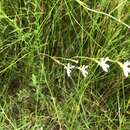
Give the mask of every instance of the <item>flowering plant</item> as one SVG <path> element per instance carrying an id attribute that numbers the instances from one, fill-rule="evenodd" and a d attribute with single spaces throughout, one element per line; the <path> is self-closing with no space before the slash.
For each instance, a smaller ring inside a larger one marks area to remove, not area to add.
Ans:
<path id="1" fill-rule="evenodd" d="M 106 62 L 110 62 L 118 64 L 122 69 L 125 77 L 127 78 L 129 76 L 130 72 L 130 61 L 128 60 L 123 63 L 121 62 L 110 59 L 109 58 L 109 57 L 104 58 L 103 56 L 103 58 L 99 58 L 99 60 L 97 60 L 97 58 L 84 57 L 80 56 L 77 56 L 73 58 L 80 58 L 94 61 L 96 63 L 101 67 L 104 72 L 108 72 L 110 67 L 110 65 Z M 49 56 L 46 54 L 44 55 L 49 57 L 56 62 L 57 62 L 57 64 L 64 66 L 65 71 L 66 70 L 68 78 L 69 77 L 71 77 L 71 74 L 72 70 L 77 69 L 81 72 L 84 78 L 88 75 L 89 72 L 88 71 L 89 65 L 81 65 L 80 67 L 78 66 L 72 65 L 74 64 L 67 63 L 67 65 L 64 65 L 66 64 L 60 62 L 58 59 L 59 58 L 65 60 L 70 61 L 76 64 L 78 63 L 78 60 L 62 58 L 58 57 L 57 59 L 57 57 L 53 57 Z"/>
<path id="2" fill-rule="evenodd" d="M 115 63 L 117 63 L 122 69 L 125 77 L 127 78 L 129 76 L 130 70 L 130 61 L 127 60 L 126 62 L 122 63 L 118 61 L 114 61 L 110 59 L 107 57 L 105 58 L 101 58 L 100 61 L 97 60 L 93 58 L 91 59 L 94 61 L 101 67 L 104 72 L 108 72 L 108 71 L 110 67 L 110 66 L 107 62 L 109 61 Z M 75 68 L 79 69 L 83 76 L 84 77 L 86 77 L 88 74 L 88 67 L 90 66 L 86 65 L 82 65 L 81 67 L 77 67 L 73 65 L 70 65 L 70 63 L 68 63 L 67 66 L 63 67 L 66 69 L 68 77 L 72 76 L 71 75 L 72 68 L 73 70 Z"/>

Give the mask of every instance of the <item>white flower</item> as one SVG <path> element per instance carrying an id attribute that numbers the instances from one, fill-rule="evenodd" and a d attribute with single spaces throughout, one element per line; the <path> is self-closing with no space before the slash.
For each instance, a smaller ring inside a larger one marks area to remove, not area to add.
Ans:
<path id="1" fill-rule="evenodd" d="M 68 77 L 72 76 L 70 75 L 73 68 L 74 68 L 76 67 L 72 65 L 71 66 L 69 62 L 67 65 L 68 66 L 63 67 L 66 69 Z"/>
<path id="2" fill-rule="evenodd" d="M 107 64 L 105 63 L 109 60 L 108 56 L 107 58 L 101 58 L 101 60 L 99 64 L 105 72 L 108 72 L 108 70 L 110 66 Z"/>
<path id="3" fill-rule="evenodd" d="M 123 64 L 123 68 L 124 74 L 127 78 L 128 76 L 128 75 L 130 72 L 130 61 L 127 61 Z"/>
<path id="4" fill-rule="evenodd" d="M 83 67 L 79 67 L 79 69 L 84 77 L 87 77 L 85 76 L 89 73 L 88 72 L 86 69 L 89 67 L 85 65 L 81 66 Z"/>

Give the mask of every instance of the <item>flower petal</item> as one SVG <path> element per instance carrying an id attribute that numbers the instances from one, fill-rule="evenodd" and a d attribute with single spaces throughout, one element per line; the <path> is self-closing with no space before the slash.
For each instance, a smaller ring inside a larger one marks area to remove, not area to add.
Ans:
<path id="1" fill-rule="evenodd" d="M 125 77 L 128 77 L 128 73 L 125 69 L 124 72 Z"/>

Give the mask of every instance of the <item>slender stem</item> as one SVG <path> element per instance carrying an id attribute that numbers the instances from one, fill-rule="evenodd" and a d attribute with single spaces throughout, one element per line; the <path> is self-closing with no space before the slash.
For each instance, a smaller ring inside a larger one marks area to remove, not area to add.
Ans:
<path id="1" fill-rule="evenodd" d="M 115 17 L 109 14 L 99 11 L 92 9 L 88 8 L 86 4 L 79 0 L 76 0 L 83 8 L 89 11 L 100 14 L 104 15 L 120 23 L 130 29 L 130 26 L 119 19 L 118 19 Z"/>

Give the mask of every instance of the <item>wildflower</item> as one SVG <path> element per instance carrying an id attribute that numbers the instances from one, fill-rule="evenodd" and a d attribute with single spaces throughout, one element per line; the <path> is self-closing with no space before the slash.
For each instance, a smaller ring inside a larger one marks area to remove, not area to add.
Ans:
<path id="1" fill-rule="evenodd" d="M 81 66 L 83 67 L 79 67 L 79 69 L 84 77 L 87 77 L 85 76 L 89 73 L 88 72 L 86 69 L 89 67 L 85 65 Z"/>
<path id="2" fill-rule="evenodd" d="M 69 62 L 67 65 L 68 66 L 63 67 L 66 69 L 68 77 L 72 76 L 70 75 L 73 68 L 74 68 L 76 67 L 72 65 L 71 66 Z"/>
<path id="3" fill-rule="evenodd" d="M 130 64 L 130 61 L 126 61 L 123 65 L 123 68 L 124 74 L 127 78 L 128 76 L 128 75 L 130 72 L 130 66 L 129 68 Z"/>
<path id="4" fill-rule="evenodd" d="M 108 56 L 107 58 L 101 58 L 101 60 L 99 64 L 105 72 L 108 72 L 108 70 L 110 66 L 107 64 L 105 63 L 109 60 Z"/>

